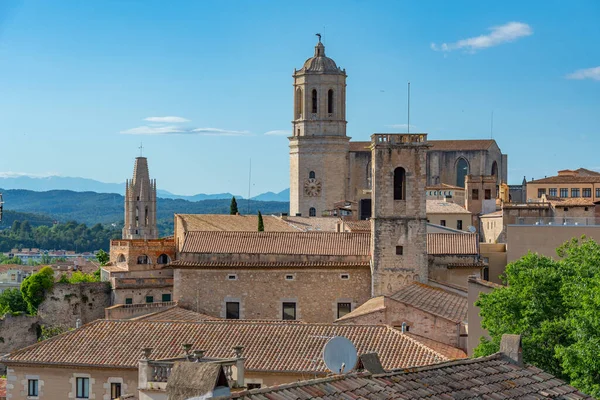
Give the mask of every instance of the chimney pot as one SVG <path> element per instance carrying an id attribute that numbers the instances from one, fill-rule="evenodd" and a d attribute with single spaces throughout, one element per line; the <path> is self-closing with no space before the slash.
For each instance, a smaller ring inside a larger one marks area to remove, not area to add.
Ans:
<path id="1" fill-rule="evenodd" d="M 511 334 L 504 334 L 501 339 L 500 348 L 500 352 L 506 356 L 510 358 L 511 362 L 519 366 L 523 366 L 522 351 L 521 335 Z"/>

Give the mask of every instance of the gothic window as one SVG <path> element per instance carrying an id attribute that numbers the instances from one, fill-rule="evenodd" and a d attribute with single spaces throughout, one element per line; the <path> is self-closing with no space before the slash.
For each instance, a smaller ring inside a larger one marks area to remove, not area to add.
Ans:
<path id="1" fill-rule="evenodd" d="M 328 113 L 331 114 L 334 112 L 334 92 L 331 88 L 328 92 Z"/>
<path id="2" fill-rule="evenodd" d="M 316 209 L 313 207 L 312 206 L 309 210 L 309 216 L 314 217 L 316 216 Z"/>
<path id="3" fill-rule="evenodd" d="M 126 258 L 125 257 L 123 254 L 119 254 L 118 259 L 117 257 L 117 262 L 126 262 Z"/>
<path id="4" fill-rule="evenodd" d="M 167 264 L 171 261 L 170 260 L 169 256 L 165 254 L 161 254 L 158 258 L 157 263 L 160 264 Z"/>
<path id="5" fill-rule="evenodd" d="M 149 221 L 149 217 L 148 208 L 146 205 L 145 210 L 145 226 L 148 226 Z"/>
<path id="6" fill-rule="evenodd" d="M 137 259 L 137 264 L 150 264 L 150 261 L 148 256 L 146 255 L 139 255 Z"/>
<path id="7" fill-rule="evenodd" d="M 394 200 L 406 200 L 406 173 L 404 168 L 399 167 L 394 170 Z"/>
<path id="8" fill-rule="evenodd" d="M 469 173 L 469 166 L 467 162 L 464 158 L 461 158 L 457 161 L 456 166 L 456 186 L 464 188 L 465 186 L 465 178 Z"/>
<path id="9" fill-rule="evenodd" d="M 310 171 L 309 174 L 309 179 L 315 179 L 316 177 L 316 175 L 314 171 Z"/>
<path id="10" fill-rule="evenodd" d="M 302 105 L 303 101 L 302 96 L 302 89 L 297 87 L 296 94 L 295 115 L 295 119 L 301 119 L 302 117 Z"/>
<path id="11" fill-rule="evenodd" d="M 318 105 L 317 91 L 318 90 L 314 89 L 312 91 L 312 113 L 315 114 L 318 112 L 318 108 L 317 103 Z"/>
<path id="12" fill-rule="evenodd" d="M 493 176 L 497 176 L 498 174 L 498 166 L 496 161 L 494 161 L 492 165 L 491 171 L 491 175 Z"/>

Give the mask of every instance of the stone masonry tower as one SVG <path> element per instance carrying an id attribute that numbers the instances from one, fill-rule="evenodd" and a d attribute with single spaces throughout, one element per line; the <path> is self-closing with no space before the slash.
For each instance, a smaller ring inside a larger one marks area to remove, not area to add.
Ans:
<path id="1" fill-rule="evenodd" d="M 427 140 L 427 134 L 373 134 L 371 138 L 372 164 L 372 198 L 371 241 L 372 295 L 376 296 L 393 294 L 401 287 L 414 281 L 427 282 L 428 276 L 427 242 L 426 229 L 426 201 L 425 196 Z"/>
<path id="2" fill-rule="evenodd" d="M 134 166 L 133 179 L 126 181 L 125 204 L 125 209 L 124 218 L 125 222 L 122 235 L 123 239 L 157 239 L 158 235 L 156 219 L 156 180 L 150 180 L 148 167 L 147 158 L 143 157 L 137 157 Z"/>
<path id="3" fill-rule="evenodd" d="M 302 216 L 320 216 L 326 211 L 334 209 L 334 203 L 345 200 L 348 171 L 348 161 L 349 139 L 346 135 L 346 72 L 338 67 L 332 59 L 325 56 L 325 48 L 320 39 L 315 48 L 314 57 L 309 58 L 301 69 L 294 72 L 294 109 L 293 132 L 290 141 L 290 215 L 302 214 Z"/>

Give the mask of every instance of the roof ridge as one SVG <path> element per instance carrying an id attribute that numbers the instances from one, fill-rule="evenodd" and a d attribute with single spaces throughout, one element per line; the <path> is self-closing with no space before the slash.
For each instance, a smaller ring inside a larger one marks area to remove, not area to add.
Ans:
<path id="1" fill-rule="evenodd" d="M 427 371 L 433 369 L 437 369 L 457 365 L 466 365 L 483 361 L 486 361 L 498 359 L 505 359 L 506 357 L 503 353 L 499 352 L 487 356 L 472 358 L 467 358 L 444 361 L 434 364 L 427 365 L 418 367 L 414 367 L 393 369 L 389 372 L 373 375 L 373 377 L 377 377 L 403 374 L 410 373 Z"/>
<path id="2" fill-rule="evenodd" d="M 388 329 L 403 337 L 408 339 L 419 347 L 426 351 L 430 352 L 435 353 L 440 360 L 438 361 L 445 361 L 450 358 L 446 356 L 437 351 L 421 342 L 410 335 L 408 335 L 404 332 L 402 332 L 392 326 L 386 325 Z M 442 344 L 434 340 L 431 341 Z M 406 368 L 412 368 L 411 366 Z"/>

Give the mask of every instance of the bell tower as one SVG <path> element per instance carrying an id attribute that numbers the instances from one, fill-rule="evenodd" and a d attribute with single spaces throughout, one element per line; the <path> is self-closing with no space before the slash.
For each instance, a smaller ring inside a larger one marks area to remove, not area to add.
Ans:
<path id="1" fill-rule="evenodd" d="M 325 55 L 325 48 L 318 33 L 319 38 L 314 55 L 306 61 L 301 69 L 294 72 L 294 100 L 293 131 L 290 139 L 290 215 L 321 216 L 325 212 L 333 209 L 336 202 L 345 201 L 348 171 L 348 153 L 349 139 L 346 135 L 346 72 L 337 66 L 333 60 Z"/>
<path id="2" fill-rule="evenodd" d="M 394 293 L 401 287 L 414 281 L 427 283 L 428 275 L 425 186 L 426 182 L 426 156 L 428 147 L 426 134 L 375 134 L 371 136 L 372 168 L 371 264 L 372 274 L 372 296 L 389 295 Z"/>
<path id="3" fill-rule="evenodd" d="M 147 158 L 141 156 L 136 158 L 134 166 L 134 170 L 132 179 L 126 181 L 124 224 L 122 235 L 123 239 L 158 239 L 158 234 L 156 216 L 156 181 L 149 178 L 149 172 Z"/>

